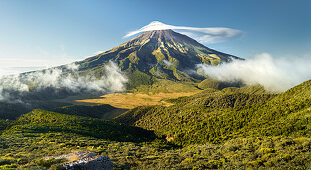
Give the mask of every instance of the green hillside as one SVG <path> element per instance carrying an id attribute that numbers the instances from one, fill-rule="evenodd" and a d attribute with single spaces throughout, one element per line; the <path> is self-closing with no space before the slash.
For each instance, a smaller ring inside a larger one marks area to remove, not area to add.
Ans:
<path id="1" fill-rule="evenodd" d="M 33 110 L 34 109 L 46 109 L 48 110 L 53 109 L 57 107 L 62 107 L 68 105 L 68 103 L 57 102 L 53 101 L 45 100 L 26 100 L 23 102 L 14 102 L 0 101 L 0 119 L 8 119 L 13 120 L 17 119 L 20 115 L 27 113 Z"/>
<path id="2" fill-rule="evenodd" d="M 233 137 L 249 120 L 246 114 L 249 108 L 255 107 L 264 103 L 276 95 L 270 94 L 256 94 L 244 93 L 240 90 L 236 90 L 229 91 L 225 89 L 221 91 L 212 89 L 208 89 L 203 92 L 190 97 L 183 97 L 169 101 L 176 103 L 175 105 L 168 107 L 158 106 L 140 107 L 129 111 L 114 119 L 117 121 L 124 123 L 132 122 L 132 124 L 146 129 L 153 130 L 159 135 L 164 135 L 172 139 L 173 143 L 184 145 L 209 142 L 218 143 Z"/>
<path id="3" fill-rule="evenodd" d="M 249 124 L 248 128 L 252 128 L 257 133 L 264 135 L 275 135 L 306 136 L 311 137 L 311 116 L 310 112 L 311 108 L 311 79 L 279 95 L 269 102 L 262 106 L 253 109 L 256 116 Z"/>
<path id="4" fill-rule="evenodd" d="M 186 145 L 200 143 L 220 143 L 233 138 L 247 136 L 278 136 L 283 135 L 297 137 L 310 137 L 310 99 L 311 91 L 310 80 L 298 86 L 293 88 L 282 94 L 277 95 L 264 92 L 258 87 L 227 88 L 222 90 L 208 89 L 203 92 L 190 97 L 184 97 L 168 100 L 175 103 L 175 105 L 168 107 L 155 106 L 141 107 L 131 110 L 116 118 L 116 121 L 133 125 L 154 131 L 159 135 L 163 135 L 170 139 L 174 144 Z"/>
<path id="5" fill-rule="evenodd" d="M 198 86 L 199 88 L 204 89 L 210 88 L 214 89 L 221 90 L 228 87 L 239 87 L 243 86 L 242 83 L 236 82 L 226 82 L 213 79 L 209 78 L 208 78 L 204 80 L 199 83 Z"/>
<path id="6" fill-rule="evenodd" d="M 310 105 L 309 100 L 311 93 L 311 81 L 308 81 L 281 94 L 272 94 L 266 91 L 260 86 L 231 87 L 220 90 L 208 88 L 201 92 L 189 97 L 183 97 L 166 100 L 175 104 L 169 107 L 159 106 L 148 106 L 140 107 L 130 110 L 114 119 L 116 122 L 93 118 L 100 116 L 102 112 L 109 112 L 105 106 L 72 106 L 57 108 L 60 113 L 42 110 L 36 110 L 21 116 L 16 120 L 0 120 L 0 168 L 30 168 L 43 169 L 51 167 L 55 168 L 62 163 L 69 160 L 63 159 L 40 159 L 47 156 L 55 156 L 76 151 L 86 151 L 108 156 L 112 159 L 115 169 L 212 169 L 220 168 L 229 169 L 261 168 L 300 169 L 308 169 L 311 165 Z"/>
<path id="7" fill-rule="evenodd" d="M 199 89 L 197 85 L 197 83 L 189 82 L 183 82 L 170 80 L 162 79 L 158 79 L 154 81 L 153 84 L 149 85 L 141 85 L 131 90 L 132 92 L 141 93 L 147 93 L 145 94 L 152 93 L 152 94 L 159 93 L 163 93 L 182 92 L 189 92 L 198 91 Z"/>
<path id="8" fill-rule="evenodd" d="M 118 141 L 133 141 L 135 142 L 146 141 L 154 139 L 155 137 L 152 132 L 147 131 L 136 127 L 128 126 L 113 122 L 104 120 L 85 117 L 63 114 L 42 110 L 37 109 L 20 117 L 19 118 L 10 129 L 4 131 L 3 134 L 22 133 L 49 133 L 53 132 L 58 133 L 58 132 L 63 133 L 77 134 L 81 135 L 94 137 L 104 139 Z"/>
<path id="9" fill-rule="evenodd" d="M 113 122 L 104 120 L 78 116 L 63 114 L 37 109 L 20 117 L 15 121 L 5 120 L 1 120 L 0 133 L 0 168 L 13 168 L 19 166 L 33 167 L 40 166 L 36 168 L 44 168 L 44 161 L 40 163 L 40 158 L 47 156 L 71 152 L 80 149 L 85 150 L 89 147 L 96 148 L 100 145 L 111 145 L 113 146 L 120 142 L 130 143 L 150 142 L 158 138 L 152 132 L 136 127 L 128 126 Z M 55 164 L 66 161 L 66 160 L 51 161 L 49 166 Z"/>
<path id="10" fill-rule="evenodd" d="M 128 126 L 113 122 L 104 120 L 58 113 L 37 109 L 20 117 L 15 121 L 1 120 L 0 133 L 1 131 L 0 140 L 1 145 L 0 150 L 0 167 L 3 165 L 10 165 L 25 164 L 33 159 L 39 158 L 43 156 L 47 156 L 71 151 L 71 149 L 79 149 L 79 147 L 87 147 L 90 145 L 94 147 L 94 141 L 97 145 L 101 142 L 110 143 L 125 142 L 134 142 L 136 143 L 153 141 L 157 138 L 153 132 L 136 127 Z"/>
<path id="11" fill-rule="evenodd" d="M 87 106 L 83 105 L 72 105 L 54 108 L 49 110 L 59 113 L 61 113 L 71 115 L 88 117 L 92 118 L 96 118 L 108 120 L 112 119 L 112 118 L 117 116 L 127 110 L 123 109 L 116 108 L 107 104 L 100 104 L 98 105 Z"/>

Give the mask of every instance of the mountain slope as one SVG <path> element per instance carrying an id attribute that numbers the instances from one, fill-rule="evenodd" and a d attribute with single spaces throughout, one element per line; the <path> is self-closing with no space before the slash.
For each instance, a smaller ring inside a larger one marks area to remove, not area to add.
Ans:
<path id="1" fill-rule="evenodd" d="M 177 33 L 171 30 L 158 30 L 152 31 L 144 32 L 138 36 L 112 49 L 74 64 L 70 64 L 48 69 L 25 73 L 15 76 L 10 76 L 0 82 L 0 100 L 2 96 L 9 101 L 14 101 L 8 109 L 5 102 L 1 104 L 0 117 L 13 119 L 22 113 L 25 113 L 36 108 L 47 109 L 49 110 L 55 107 L 48 107 L 53 102 L 41 102 L 44 100 L 56 99 L 79 95 L 83 96 L 91 94 L 100 94 L 103 92 L 111 92 L 122 90 L 129 90 L 146 93 L 153 92 L 185 92 L 199 90 L 196 83 L 205 78 L 199 74 L 196 65 L 203 63 L 215 65 L 219 63 L 232 61 L 233 58 L 240 59 L 237 57 L 216 51 L 205 46 L 190 38 L 185 35 Z M 23 105 L 19 103 L 21 101 L 31 104 L 27 108 Z M 64 103 L 55 103 L 56 107 L 64 106 Z M 15 116 L 9 116 L 12 112 Z"/>
<path id="2" fill-rule="evenodd" d="M 205 78 L 198 73 L 196 65 L 201 63 L 212 64 L 216 64 L 224 62 L 230 62 L 234 58 L 238 59 L 240 58 L 213 50 L 184 35 L 175 32 L 171 30 L 158 30 L 145 32 L 119 46 L 105 52 L 78 62 L 47 69 L 20 74 L 16 76 L 8 76 L 2 79 L 0 83 L 0 98 L 8 98 L 8 100 L 36 100 L 56 98 L 60 98 L 81 93 L 91 93 L 101 91 L 107 91 L 124 90 L 123 86 L 129 79 L 127 89 L 132 89 L 141 85 L 149 85 L 153 84 L 158 80 L 163 79 L 177 82 L 184 81 L 197 82 Z"/>
<path id="3" fill-rule="evenodd" d="M 177 33 L 171 30 L 157 30 L 153 31 L 147 31 L 132 39 L 124 43 L 119 46 L 105 52 L 78 62 L 81 71 L 90 69 L 95 70 L 101 67 L 105 63 L 111 60 L 118 64 L 122 71 L 128 73 L 130 81 L 138 81 L 142 79 L 145 80 L 137 84 L 149 84 L 151 84 L 153 78 L 165 79 L 183 81 L 196 81 L 197 79 L 201 80 L 203 78 L 197 74 L 196 65 L 197 64 L 203 63 L 216 65 L 220 63 L 232 61 L 233 58 L 240 59 L 240 58 L 213 50 L 182 34 Z M 130 86 L 138 86 L 135 83 Z"/>

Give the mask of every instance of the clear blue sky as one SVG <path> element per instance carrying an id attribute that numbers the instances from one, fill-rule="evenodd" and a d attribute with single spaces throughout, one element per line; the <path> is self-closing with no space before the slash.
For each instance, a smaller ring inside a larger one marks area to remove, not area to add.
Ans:
<path id="1" fill-rule="evenodd" d="M 200 27 L 227 27 L 243 31 L 243 36 L 221 43 L 205 45 L 211 48 L 245 58 L 249 58 L 256 54 L 264 52 L 270 53 L 275 57 L 311 57 L 311 0 L 305 0 L 229 0 L 225 1 L 221 0 L 158 0 L 154 1 L 144 0 L 113 0 L 109 1 L 97 0 L 0 0 L 0 67 L 9 66 L 42 66 L 46 62 L 56 64 L 84 58 L 92 55 L 97 51 L 105 51 L 127 40 L 122 38 L 127 32 L 135 30 L 156 20 L 170 25 Z"/>

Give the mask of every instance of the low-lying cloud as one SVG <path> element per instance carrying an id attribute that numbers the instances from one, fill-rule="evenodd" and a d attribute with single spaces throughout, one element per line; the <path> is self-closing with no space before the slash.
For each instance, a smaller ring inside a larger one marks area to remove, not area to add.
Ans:
<path id="1" fill-rule="evenodd" d="M 265 87 L 265 89 L 272 91 L 281 92 L 286 90 L 307 80 L 311 79 L 311 70 L 310 72 L 311 58 L 273 58 L 270 54 L 264 53 L 247 60 L 234 60 L 233 62 L 229 63 L 222 64 L 217 66 L 213 66 L 202 64 L 197 65 L 198 69 L 202 71 L 208 76 L 212 78 L 225 81 L 241 81 L 249 85 L 259 84 Z"/>
<path id="2" fill-rule="evenodd" d="M 202 43 L 217 43 L 225 41 L 238 36 L 242 33 L 240 30 L 230 28 L 222 27 L 217 27 L 201 28 L 197 27 L 177 26 L 169 25 L 162 23 L 158 21 L 154 21 L 149 24 L 137 30 L 133 31 L 130 32 L 125 35 L 124 38 L 127 38 L 137 34 L 145 31 L 160 30 L 172 29 L 177 31 L 190 37 L 193 38 Z"/>
<path id="3" fill-rule="evenodd" d="M 5 75 L 20 74 L 18 73 L 29 72 L 39 70 L 45 69 L 45 67 L 0 67 L 0 77 Z"/>
<path id="4" fill-rule="evenodd" d="M 96 77 L 92 74 L 88 74 L 83 76 L 75 73 L 78 69 L 79 66 L 75 64 L 71 64 L 61 67 L 52 68 L 40 71 L 33 72 L 22 74 L 10 75 L 2 76 L 0 79 L 0 101 L 9 101 L 13 102 L 20 101 L 25 96 L 30 95 L 28 94 L 40 95 L 41 92 L 50 92 L 46 95 L 54 95 L 50 93 L 79 93 L 101 92 L 105 92 L 110 91 L 115 92 L 124 90 L 127 77 L 124 75 L 116 64 L 112 62 L 108 62 L 104 67 L 103 75 L 100 77 Z"/>
<path id="5" fill-rule="evenodd" d="M 162 60 L 165 65 L 170 66 L 174 64 L 170 62 L 169 61 L 165 59 L 163 60 Z"/>

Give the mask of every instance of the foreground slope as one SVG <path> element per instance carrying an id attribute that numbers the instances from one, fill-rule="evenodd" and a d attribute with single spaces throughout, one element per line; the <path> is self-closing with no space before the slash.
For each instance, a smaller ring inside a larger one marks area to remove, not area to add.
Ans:
<path id="1" fill-rule="evenodd" d="M 151 132 L 138 128 L 121 125 L 107 121 L 71 115 L 67 115 L 41 110 L 34 110 L 34 111 L 21 117 L 15 121 L 8 121 L 1 122 L 0 149 L 0 169 L 18 168 L 41 169 L 56 168 L 63 163 L 75 159 L 74 157 L 70 158 L 57 158 L 60 155 L 79 151 L 87 152 L 91 152 L 101 155 L 109 156 L 114 164 L 114 169 L 189 169 L 193 168 L 202 169 L 229 168 L 229 169 L 260 168 L 297 168 L 306 169 L 311 166 L 311 138 L 305 137 L 284 137 L 280 136 L 272 137 L 240 137 L 233 139 L 225 140 L 220 144 L 212 144 L 208 143 L 200 144 L 194 144 L 180 148 L 170 144 L 160 139 L 156 139 Z M 52 159 L 51 156 L 57 156 Z"/>
<path id="2" fill-rule="evenodd" d="M 52 132 L 57 133 L 66 133 L 75 134 L 116 141 L 131 141 L 136 142 L 152 140 L 157 137 L 150 131 L 145 130 L 137 127 L 128 126 L 113 122 L 99 119 L 77 116 L 64 114 L 48 111 L 37 109 L 25 114 L 18 118 L 10 128 L 4 131 L 2 135 L 6 134 L 17 133 L 48 133 Z"/>
<path id="3" fill-rule="evenodd" d="M 50 162 L 46 162 L 39 159 L 47 156 L 51 156 L 71 152 L 75 150 L 80 150 L 80 146 L 85 151 L 88 147 L 95 148 L 100 145 L 110 145 L 114 147 L 120 142 L 126 145 L 130 142 L 132 143 L 149 142 L 153 141 L 157 138 L 152 131 L 145 130 L 141 128 L 124 125 L 110 121 L 86 117 L 63 114 L 37 109 L 21 116 L 16 121 L 5 120 L 1 120 L 0 133 L 0 169 L 22 167 L 35 168 L 36 164 L 43 167 L 66 161 L 67 160 L 51 160 Z"/>

